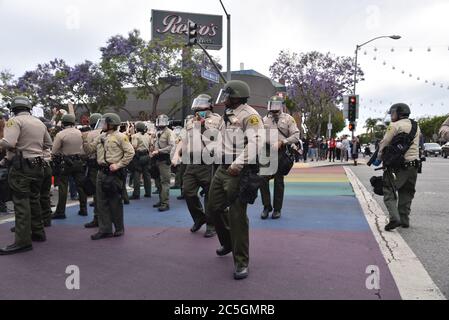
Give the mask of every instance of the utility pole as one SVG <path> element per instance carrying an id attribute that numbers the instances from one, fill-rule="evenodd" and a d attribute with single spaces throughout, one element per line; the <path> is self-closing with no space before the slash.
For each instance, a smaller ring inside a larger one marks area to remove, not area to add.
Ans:
<path id="1" fill-rule="evenodd" d="M 332 124 L 332 113 L 329 113 L 328 131 L 328 135 L 329 141 L 332 137 L 332 129 L 333 131 Z"/>
<path id="2" fill-rule="evenodd" d="M 232 80 L 231 61 L 231 16 L 227 11 L 222 1 L 223 0 L 219 0 L 226 15 L 227 19 L 227 81 L 231 81 Z"/>

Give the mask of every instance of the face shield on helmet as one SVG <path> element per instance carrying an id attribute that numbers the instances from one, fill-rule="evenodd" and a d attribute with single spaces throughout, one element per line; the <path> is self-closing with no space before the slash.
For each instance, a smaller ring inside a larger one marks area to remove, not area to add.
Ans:
<path id="1" fill-rule="evenodd" d="M 169 120 L 168 116 L 164 115 L 162 115 L 158 117 L 156 121 L 156 126 L 158 129 L 161 128 L 168 127 L 169 125 Z"/>
<path id="2" fill-rule="evenodd" d="M 157 131 L 156 128 L 155 124 L 151 122 L 147 122 L 146 125 L 148 129 L 148 133 L 151 134 L 157 133 L 155 132 Z"/>
<path id="3" fill-rule="evenodd" d="M 280 112 L 284 110 L 284 107 L 285 105 L 283 101 L 275 101 L 271 100 L 270 102 L 269 100 L 268 106 L 267 108 L 268 112 Z"/>
<path id="4" fill-rule="evenodd" d="M 212 103 L 211 98 L 203 97 L 197 97 L 193 102 L 192 107 L 192 111 L 197 112 L 202 111 L 206 111 L 211 109 L 212 107 Z"/>
<path id="5" fill-rule="evenodd" d="M 194 119 L 194 116 L 193 115 L 189 115 L 189 117 L 188 115 L 184 121 L 184 127 L 186 127 L 189 122 L 193 119 Z"/>
<path id="6" fill-rule="evenodd" d="M 227 90 L 221 89 L 218 96 L 216 103 L 218 105 L 222 105 L 226 103 L 230 97 L 231 93 L 229 90 Z"/>

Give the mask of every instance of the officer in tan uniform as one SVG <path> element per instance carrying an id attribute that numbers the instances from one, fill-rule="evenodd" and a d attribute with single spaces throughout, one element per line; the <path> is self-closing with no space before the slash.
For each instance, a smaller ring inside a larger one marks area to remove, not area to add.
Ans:
<path id="1" fill-rule="evenodd" d="M 32 241 L 39 242 L 45 242 L 46 238 L 42 216 L 39 196 L 43 178 L 44 155 L 43 151 L 52 148 L 52 142 L 45 125 L 38 119 L 30 115 L 32 107 L 30 101 L 25 97 L 15 97 L 12 102 L 12 111 L 16 116 L 9 120 L 4 131 L 4 137 L 0 141 L 0 148 L 8 150 L 6 159 L 10 168 L 8 180 L 12 193 L 14 205 L 16 225 L 15 230 L 15 242 L 14 244 L 0 250 L 0 255 L 8 255 L 32 250 Z"/>
<path id="2" fill-rule="evenodd" d="M 52 158 L 51 149 L 44 149 L 44 173 L 42 186 L 40 192 L 40 199 L 41 211 L 44 227 L 50 227 L 52 223 L 51 197 L 52 178 L 53 176 L 51 164 Z M 51 128 L 51 122 L 45 122 L 47 129 L 47 133 L 49 128 Z"/>
<path id="3" fill-rule="evenodd" d="M 171 162 L 170 155 L 172 150 L 175 146 L 174 136 L 172 130 L 168 128 L 169 124 L 169 119 L 167 115 L 162 115 L 157 118 L 156 126 L 158 130 L 156 143 L 155 144 L 155 150 L 152 152 L 151 157 L 156 159 L 156 164 L 160 173 L 160 202 L 154 205 L 153 208 L 158 208 L 159 212 L 164 212 L 170 210 L 169 202 L 169 198 L 171 178 Z"/>
<path id="4" fill-rule="evenodd" d="M 178 166 L 178 159 L 183 158 L 182 162 L 187 165 L 183 180 L 183 185 L 184 195 L 188 208 L 193 220 L 194 224 L 191 229 L 192 234 L 198 232 L 203 225 L 207 223 L 207 227 L 205 237 L 210 238 L 216 235 L 215 229 L 212 220 L 207 211 L 205 211 L 198 195 L 201 187 L 205 194 L 205 202 L 204 206 L 206 209 L 209 196 L 209 191 L 214 167 L 213 163 L 203 158 L 203 152 L 209 153 L 210 157 L 213 150 L 207 150 L 207 145 L 211 142 L 203 133 L 208 130 L 210 134 L 218 131 L 222 123 L 222 119 L 220 115 L 213 113 L 213 105 L 212 98 L 208 95 L 203 94 L 197 97 L 194 101 L 192 107 L 195 117 L 188 122 L 185 127 L 185 134 L 182 138 L 181 142 L 178 146 L 172 161 L 174 166 Z"/>
<path id="5" fill-rule="evenodd" d="M 212 217 L 219 240 L 222 246 L 217 252 L 218 257 L 233 253 L 235 270 L 234 279 L 239 280 L 248 278 L 249 254 L 249 220 L 247 214 L 248 203 L 244 202 L 242 198 L 240 182 L 244 173 L 257 158 L 257 150 L 259 150 L 264 139 L 258 132 L 264 129 L 263 122 L 259 114 L 251 107 L 247 103 L 250 96 L 250 87 L 243 81 L 229 81 L 221 92 L 217 103 L 225 103 L 226 109 L 222 124 L 220 128 L 223 145 L 222 152 L 223 160 L 213 179 L 209 193 L 208 212 Z M 246 141 L 236 141 L 232 137 L 240 134 L 244 134 L 247 139 L 237 139 Z"/>
<path id="6" fill-rule="evenodd" d="M 79 213 L 80 216 L 88 216 L 87 207 L 87 197 L 84 191 L 83 181 L 85 173 L 84 161 L 81 155 L 84 155 L 82 134 L 79 130 L 75 128 L 75 115 L 64 115 L 61 121 L 64 129 L 55 136 L 52 152 L 53 157 L 62 159 L 62 169 L 58 189 L 58 204 L 53 219 L 55 220 L 66 219 L 65 211 L 66 211 L 68 185 L 69 177 L 73 177 L 75 181 L 79 195 L 80 210 Z"/>
<path id="7" fill-rule="evenodd" d="M 91 237 L 92 240 L 99 240 L 114 237 L 120 237 L 124 235 L 123 196 L 124 180 L 126 176 L 125 170 L 135 155 L 134 149 L 127 136 L 118 131 L 121 123 L 120 117 L 117 114 L 109 113 L 103 116 L 99 125 L 103 128 L 103 133 L 95 139 L 92 143 L 88 143 L 85 137 L 83 143 L 84 149 L 90 153 L 96 150 L 99 169 L 96 188 L 99 226 L 99 232 Z M 113 225 L 116 231 L 113 234 Z"/>
<path id="8" fill-rule="evenodd" d="M 420 140 L 420 128 L 416 123 L 417 132 L 409 149 L 405 154 L 405 163 L 399 167 L 385 168 L 383 180 L 384 184 L 383 190 L 384 196 L 384 202 L 390 214 L 390 222 L 385 228 L 386 231 L 391 231 L 399 227 L 406 228 L 410 228 L 410 217 L 412 202 L 415 196 L 418 173 L 418 169 L 420 165 L 420 156 L 419 152 Z M 391 145 L 395 137 L 404 133 L 409 135 L 412 131 L 412 120 L 409 119 L 411 111 L 408 105 L 402 103 L 393 105 L 390 111 L 392 122 L 379 146 L 379 150 L 377 159 L 374 163 L 375 166 L 380 166 L 387 147 Z"/>
<path id="9" fill-rule="evenodd" d="M 98 167 L 96 151 L 90 153 L 83 149 L 87 156 L 88 177 L 92 185 L 96 186 L 98 171 Z M 102 128 L 97 127 L 99 121 L 102 117 L 102 114 L 97 113 L 90 115 L 89 122 L 90 126 L 92 130 L 85 134 L 85 138 L 88 144 L 92 143 L 102 132 Z M 92 222 L 86 224 L 85 228 L 89 229 L 94 228 L 98 228 L 98 210 L 97 206 L 96 191 L 93 196 L 94 200 L 93 204 L 94 208 L 94 217 Z"/>
<path id="10" fill-rule="evenodd" d="M 448 141 L 449 141 L 449 117 L 443 124 L 440 130 L 440 136 L 443 140 Z"/>
<path id="11" fill-rule="evenodd" d="M 272 148 L 279 151 L 279 157 L 281 157 L 281 153 L 284 152 L 286 147 L 299 143 L 300 139 L 300 132 L 294 118 L 288 114 L 283 112 L 286 106 L 283 98 L 276 96 L 270 99 L 268 106 L 268 114 L 264 119 L 265 130 L 266 129 L 270 131 L 273 130 L 277 133 L 279 140 L 277 141 L 266 141 L 273 144 Z M 274 177 L 274 212 L 271 219 L 280 219 L 283 205 L 285 184 L 284 186 L 284 175 L 278 172 Z M 262 200 L 264 207 L 261 217 L 264 220 L 268 218 L 273 209 L 271 198 L 269 182 L 271 177 L 264 179 L 261 189 Z"/>
<path id="12" fill-rule="evenodd" d="M 130 200 L 140 200 L 141 179 L 143 175 L 145 193 L 144 198 L 151 198 L 151 178 L 149 169 L 150 163 L 149 151 L 150 149 L 151 137 L 147 133 L 147 128 L 144 122 L 139 122 L 135 125 L 137 133 L 132 136 L 132 144 L 136 152 L 134 160 L 134 164 L 133 168 L 134 170 L 133 174 L 134 192 Z"/>

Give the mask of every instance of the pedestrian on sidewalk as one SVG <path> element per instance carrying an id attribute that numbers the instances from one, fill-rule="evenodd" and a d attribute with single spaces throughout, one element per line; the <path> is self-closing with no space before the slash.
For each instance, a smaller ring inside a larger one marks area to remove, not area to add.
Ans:
<path id="1" fill-rule="evenodd" d="M 307 163 L 308 158 L 309 154 L 309 152 L 310 140 L 306 137 L 302 139 L 303 143 L 303 157 L 304 163 Z"/>
<path id="2" fill-rule="evenodd" d="M 329 162 L 335 162 L 336 153 L 337 143 L 335 139 L 333 137 L 329 142 L 329 152 L 328 150 L 329 158 Z"/>

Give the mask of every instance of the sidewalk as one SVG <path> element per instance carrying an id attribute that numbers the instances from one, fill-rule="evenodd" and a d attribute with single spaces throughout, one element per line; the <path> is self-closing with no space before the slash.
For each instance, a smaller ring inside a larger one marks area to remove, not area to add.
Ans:
<path id="1" fill-rule="evenodd" d="M 342 166 L 323 167 L 303 169 L 298 166 L 286 180 L 286 194 L 282 219 L 262 221 L 259 217 L 262 207 L 259 200 L 249 210 L 250 226 L 250 278 L 239 283 L 232 279 L 233 264 L 231 256 L 220 258 L 216 257 L 215 252 L 219 245 L 217 239 L 204 239 L 202 233 L 192 235 L 189 230 L 192 223 L 184 201 L 176 201 L 177 192 L 171 194 L 171 212 L 160 213 L 151 208 L 157 199 L 148 199 L 135 202 L 125 208 L 127 233 L 124 238 L 93 242 L 89 238 L 92 232 L 81 227 L 92 218 L 77 217 L 78 207 L 67 208 L 68 220 L 57 222 L 47 232 L 49 242 L 34 245 L 35 251 L 17 256 L 0 257 L 0 299 L 173 299 L 177 300 L 204 299 L 258 300 L 285 299 L 289 300 L 314 299 L 362 300 L 401 299 L 399 292 Z M 79 266 L 81 275 L 81 291 L 70 291 L 65 288 L 66 268 L 70 265 Z M 365 272 L 369 266 L 378 266 L 381 277 L 381 290 L 367 290 L 366 283 L 369 275 Z M 13 235 L 9 231 L 10 224 L 2 224 L 0 228 L 0 244 L 8 244 L 13 241 Z"/>

